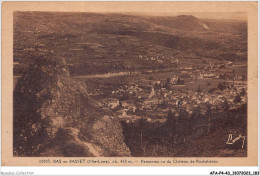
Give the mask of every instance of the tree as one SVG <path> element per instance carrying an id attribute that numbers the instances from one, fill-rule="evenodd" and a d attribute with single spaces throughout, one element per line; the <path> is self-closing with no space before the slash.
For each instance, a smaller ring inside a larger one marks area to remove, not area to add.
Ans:
<path id="1" fill-rule="evenodd" d="M 171 78 L 167 77 L 166 84 L 170 83 Z"/>
<path id="2" fill-rule="evenodd" d="M 167 116 L 166 127 L 168 136 L 169 135 L 171 135 L 176 133 L 176 128 L 177 122 L 175 117 L 174 116 L 175 112 L 174 114 L 171 110 L 169 110 Z"/>
<path id="3" fill-rule="evenodd" d="M 240 103 L 241 101 L 242 100 L 240 95 L 238 94 L 236 94 L 234 100 L 235 103 Z"/>
<path id="4" fill-rule="evenodd" d="M 223 106 L 222 107 L 224 111 L 228 111 L 230 107 L 227 100 L 225 99 L 223 103 Z"/>
<path id="5" fill-rule="evenodd" d="M 146 119 L 142 118 L 138 119 L 137 123 L 138 129 L 140 133 L 140 145 L 142 148 L 143 144 L 143 140 L 144 132 L 147 127 L 147 124 Z"/>
<path id="6" fill-rule="evenodd" d="M 212 124 L 212 110 L 210 104 L 207 104 L 207 109 L 205 114 L 206 120 L 207 118 L 208 129 L 207 129 L 209 134 L 210 130 L 211 132 Z"/>
<path id="7" fill-rule="evenodd" d="M 178 122 L 178 134 L 181 140 L 182 139 L 184 142 L 185 140 L 185 138 L 189 133 L 190 135 L 191 129 L 192 131 L 191 126 L 193 124 L 189 123 L 192 121 L 190 121 L 188 112 L 184 109 L 182 109 L 181 108 L 179 117 Z"/>
<path id="8" fill-rule="evenodd" d="M 243 88 L 240 93 L 241 96 L 245 96 L 246 94 L 246 90 Z"/>
<path id="9" fill-rule="evenodd" d="M 167 119 L 170 119 L 174 118 L 174 114 L 170 109 L 167 114 Z"/>
<path id="10" fill-rule="evenodd" d="M 222 91 L 225 89 L 225 85 L 224 87 L 223 83 L 219 83 L 218 85 L 218 89 Z"/>
<path id="11" fill-rule="evenodd" d="M 193 111 L 193 115 L 192 116 L 196 119 L 200 118 L 201 116 L 201 107 L 200 106 L 196 107 Z"/>
<path id="12" fill-rule="evenodd" d="M 198 93 L 201 93 L 202 91 L 200 85 L 197 90 Z"/>
<path id="13" fill-rule="evenodd" d="M 206 117 L 209 116 L 213 115 L 212 114 L 211 105 L 209 104 L 205 105 L 207 106 L 206 114 L 205 112 Z"/>

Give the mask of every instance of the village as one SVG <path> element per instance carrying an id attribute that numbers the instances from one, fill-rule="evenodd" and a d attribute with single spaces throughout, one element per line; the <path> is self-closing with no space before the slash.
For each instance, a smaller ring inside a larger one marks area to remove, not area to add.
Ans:
<path id="1" fill-rule="evenodd" d="M 212 112 L 220 112 L 224 110 L 224 106 L 228 106 L 228 109 L 236 109 L 247 102 L 246 91 L 247 91 L 246 76 L 242 74 L 236 74 L 232 68 L 236 66 L 231 62 L 229 61 L 225 64 L 205 64 L 205 66 L 196 66 L 180 67 L 175 68 L 176 74 L 171 77 L 167 77 L 163 79 L 157 79 L 152 76 L 148 76 L 148 78 L 140 80 L 132 84 L 124 85 L 120 86 L 117 90 L 113 90 L 107 99 L 102 99 L 103 107 L 112 110 L 117 117 L 128 122 L 126 123 L 133 122 L 141 118 L 146 119 L 146 121 L 151 123 L 156 122 L 164 123 L 167 119 L 167 114 L 171 111 L 178 118 L 180 110 L 185 110 L 190 115 L 199 108 L 202 114 L 206 113 L 208 106 Z M 180 65 L 179 59 L 170 59 L 174 62 Z M 149 71 L 149 73 L 157 73 L 158 69 L 153 71 Z M 160 57 L 155 57 L 151 59 L 158 59 L 160 63 Z M 139 56 L 139 58 L 148 58 Z"/>

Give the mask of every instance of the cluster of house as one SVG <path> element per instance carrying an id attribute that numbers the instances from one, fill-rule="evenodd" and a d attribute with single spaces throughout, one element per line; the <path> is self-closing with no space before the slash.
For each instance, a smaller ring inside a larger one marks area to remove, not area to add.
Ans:
<path id="1" fill-rule="evenodd" d="M 179 59 L 177 58 L 171 57 L 173 56 L 169 57 L 161 55 L 154 56 L 138 55 L 138 59 L 141 59 L 149 61 L 157 61 L 158 63 L 162 63 L 166 60 L 171 60 L 171 63 L 179 63 Z"/>
<path id="2" fill-rule="evenodd" d="M 232 80 L 237 81 L 235 80 L 241 81 L 245 81 L 246 79 L 246 75 L 240 74 L 242 75 L 236 74 L 235 74 L 233 69 L 231 67 L 235 65 L 230 61 L 229 61 L 225 64 L 211 64 L 202 66 L 202 65 L 197 66 L 193 66 L 179 67 L 178 70 L 181 74 L 189 74 L 191 78 L 196 80 L 201 79 L 217 79 Z"/>
<path id="3" fill-rule="evenodd" d="M 109 98 L 104 100 L 103 105 L 108 108 L 109 108 L 115 112 L 119 118 L 124 119 L 128 122 L 136 120 L 140 118 L 146 118 L 150 122 L 158 121 L 162 122 L 166 120 L 166 117 L 169 110 L 185 109 L 188 114 L 192 114 L 196 108 L 200 108 L 202 114 L 205 114 L 209 104 L 213 111 L 215 110 L 219 112 L 223 110 L 223 104 L 228 102 L 229 108 L 234 108 L 239 106 L 247 101 L 246 93 L 241 96 L 240 102 L 235 102 L 234 99 L 236 95 L 241 94 L 242 90 L 246 91 L 246 84 L 241 84 L 239 85 L 227 86 L 227 88 L 221 91 L 217 89 L 213 92 L 209 93 L 201 92 L 195 92 L 191 90 L 180 91 L 176 90 L 167 89 L 163 87 L 155 87 L 154 85 L 147 90 L 139 87 L 138 85 L 134 85 L 121 87 L 116 91 L 113 91 L 114 97 L 117 97 L 118 93 L 124 93 L 132 96 L 125 100 L 119 100 L 119 98 Z M 168 80 L 169 83 L 174 84 L 178 81 L 178 77 L 174 77 Z M 175 115 L 178 116 L 178 111 L 176 111 Z M 229 84 L 233 84 L 231 81 Z"/>
<path id="4" fill-rule="evenodd" d="M 208 106 L 213 110 L 219 111 L 223 110 L 223 104 L 228 104 L 228 108 L 234 108 L 241 105 L 247 101 L 246 93 L 240 98 L 239 102 L 235 102 L 234 99 L 242 90 L 246 90 L 247 84 L 243 81 L 245 76 L 237 75 L 232 72 L 233 63 L 229 61 L 224 64 L 212 64 L 179 66 L 176 71 L 180 72 L 175 76 L 159 80 L 149 79 L 140 80 L 138 84 L 120 86 L 117 90 L 112 91 L 111 98 L 105 99 L 103 103 L 104 107 L 108 108 L 114 111 L 119 118 L 125 119 L 128 121 L 134 121 L 140 118 L 146 118 L 149 122 L 160 121 L 160 122 L 165 121 L 165 119 L 169 110 L 184 109 L 186 110 L 188 114 L 192 114 L 195 110 L 199 108 L 202 114 L 206 113 Z M 212 91 L 207 92 L 203 91 L 196 91 L 187 89 L 185 82 L 193 83 L 197 80 L 201 80 L 202 79 L 221 79 L 226 82 L 225 89 L 216 88 Z M 169 59 L 179 64 L 179 59 L 162 56 L 151 56 L 139 55 L 138 59 L 152 60 L 160 62 L 160 61 Z M 182 75 L 190 75 L 187 78 Z M 178 116 L 178 110 L 174 115 Z M 148 72 L 146 73 L 151 73 L 155 70 Z"/>

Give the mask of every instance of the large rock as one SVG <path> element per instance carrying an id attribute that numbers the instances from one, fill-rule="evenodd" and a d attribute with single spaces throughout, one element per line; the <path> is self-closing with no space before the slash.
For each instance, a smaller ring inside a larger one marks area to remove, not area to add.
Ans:
<path id="1" fill-rule="evenodd" d="M 87 88 L 84 82 L 72 79 L 66 66 L 66 60 L 53 57 L 38 57 L 18 82 L 14 92 L 14 156 L 130 156 L 130 151 L 123 141 L 122 128 L 117 118 L 112 117 L 109 112 L 102 110 L 98 103 L 92 100 L 88 97 Z"/>

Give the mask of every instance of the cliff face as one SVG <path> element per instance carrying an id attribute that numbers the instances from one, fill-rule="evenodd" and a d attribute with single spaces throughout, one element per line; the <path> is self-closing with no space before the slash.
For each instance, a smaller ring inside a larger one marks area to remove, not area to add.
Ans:
<path id="1" fill-rule="evenodd" d="M 116 118 L 112 117 L 109 113 L 102 110 L 98 105 L 99 104 L 88 97 L 87 88 L 84 82 L 72 79 L 66 67 L 66 60 L 52 57 L 38 57 L 18 82 L 13 94 L 14 102 L 13 106 L 14 110 L 14 155 L 17 156 L 129 156 L 130 152 L 123 141 L 124 140 L 120 123 Z"/>

